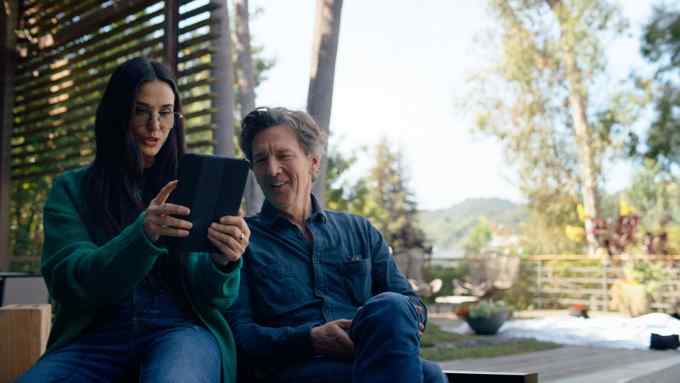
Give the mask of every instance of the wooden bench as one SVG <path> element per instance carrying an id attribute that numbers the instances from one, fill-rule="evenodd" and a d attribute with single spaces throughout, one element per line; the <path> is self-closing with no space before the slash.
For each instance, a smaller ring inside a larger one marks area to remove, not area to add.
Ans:
<path id="1" fill-rule="evenodd" d="M 51 305 L 47 304 L 24 305 L 15 304 L 0 307 L 0 383 L 14 382 L 18 376 L 32 366 L 45 351 L 51 323 Z"/>
<path id="2" fill-rule="evenodd" d="M 12 382 L 22 373 L 32 366 L 44 352 L 49 334 L 51 315 L 51 308 L 50 304 L 0 306 L 0 383 Z M 523 383 L 538 383 L 538 377 L 536 373 L 518 373 L 467 371 L 445 371 L 449 382 L 461 383 L 472 382 Z"/>

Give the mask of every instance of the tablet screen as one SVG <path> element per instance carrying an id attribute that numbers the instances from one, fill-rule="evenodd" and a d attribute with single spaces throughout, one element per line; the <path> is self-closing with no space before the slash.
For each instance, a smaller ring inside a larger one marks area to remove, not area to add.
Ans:
<path id="1" fill-rule="evenodd" d="M 237 215 L 242 199 L 249 170 L 247 160 L 215 156 L 195 154 L 185 154 L 180 160 L 178 171 L 178 185 L 169 198 L 168 202 L 185 206 L 190 208 L 191 212 L 189 216 L 182 218 L 192 222 L 193 226 L 188 237 L 181 238 L 167 237 L 169 246 L 185 252 L 218 252 L 207 236 L 207 231 L 210 224 L 225 215 Z"/>

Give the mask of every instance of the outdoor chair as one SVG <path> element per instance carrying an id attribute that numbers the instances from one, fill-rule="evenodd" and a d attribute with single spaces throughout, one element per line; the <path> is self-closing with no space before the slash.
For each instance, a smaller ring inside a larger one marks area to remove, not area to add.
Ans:
<path id="1" fill-rule="evenodd" d="M 468 278 L 464 281 L 453 280 L 454 292 L 458 295 L 471 295 L 481 299 L 486 299 L 511 288 L 519 277 L 520 267 L 520 257 L 512 255 L 499 254 L 492 252 L 487 252 L 477 257 L 473 257 L 468 260 L 470 271 Z"/>

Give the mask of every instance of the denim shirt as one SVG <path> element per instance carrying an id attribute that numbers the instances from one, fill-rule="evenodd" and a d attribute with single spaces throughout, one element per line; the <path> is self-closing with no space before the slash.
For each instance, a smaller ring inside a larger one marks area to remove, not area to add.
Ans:
<path id="1" fill-rule="evenodd" d="M 411 301 L 423 309 L 423 323 L 426 316 L 424 306 L 396 265 L 382 236 L 365 218 L 348 214 L 320 210 L 316 198 L 312 195 L 312 215 L 305 221 L 314 240 L 307 240 L 299 228 L 293 224 L 266 201 L 260 214 L 246 219 L 251 231 L 250 245 L 244 255 L 239 296 L 229 311 L 229 321 L 239 347 L 250 357 L 266 358 L 276 356 L 275 360 L 304 358 L 312 355 L 310 332 L 312 327 L 338 319 L 353 319 L 359 308 L 372 296 L 384 292 L 395 292 L 409 296 Z"/>

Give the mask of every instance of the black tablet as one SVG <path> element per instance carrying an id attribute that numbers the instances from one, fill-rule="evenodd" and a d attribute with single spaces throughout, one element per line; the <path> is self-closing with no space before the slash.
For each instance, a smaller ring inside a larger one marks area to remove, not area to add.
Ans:
<path id="1" fill-rule="evenodd" d="M 218 252 L 207 236 L 209 225 L 225 215 L 237 215 L 240 207 L 249 170 L 248 162 L 244 160 L 217 156 L 193 154 L 185 154 L 180 160 L 178 171 L 178 186 L 169 197 L 168 202 L 185 206 L 191 209 L 189 217 L 178 217 L 191 221 L 193 225 L 188 237 L 180 238 L 167 236 L 168 244 L 173 249 L 185 252 Z"/>

